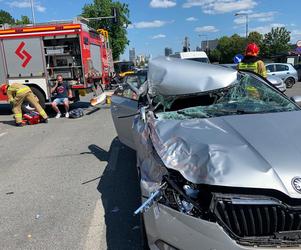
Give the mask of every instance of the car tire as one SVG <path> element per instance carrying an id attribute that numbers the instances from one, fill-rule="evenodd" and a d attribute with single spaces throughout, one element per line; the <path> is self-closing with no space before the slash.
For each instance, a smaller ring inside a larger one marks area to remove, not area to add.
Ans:
<path id="1" fill-rule="evenodd" d="M 42 108 L 44 109 L 46 105 L 46 101 L 44 96 L 42 92 L 38 89 L 34 87 L 30 87 L 32 92 L 33 92 L 33 93 L 39 100 L 39 102 Z M 34 108 L 26 101 L 24 101 L 22 105 L 22 108 L 23 112 L 27 112 L 32 111 L 27 108 L 28 104 L 30 108 Z"/>
<path id="2" fill-rule="evenodd" d="M 295 79 L 291 77 L 290 77 L 286 79 L 285 82 L 287 88 L 292 88 L 295 83 Z"/>

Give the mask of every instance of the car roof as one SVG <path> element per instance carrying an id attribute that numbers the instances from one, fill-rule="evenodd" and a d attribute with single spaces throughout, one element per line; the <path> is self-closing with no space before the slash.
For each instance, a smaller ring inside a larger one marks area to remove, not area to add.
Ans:
<path id="1" fill-rule="evenodd" d="M 237 71 L 233 69 L 210 64 L 201 64 L 198 62 L 168 57 L 159 57 L 150 61 L 148 75 L 149 95 L 181 95 L 197 93 L 210 91 L 227 87 L 236 82 L 238 73 Z"/>
<path id="2" fill-rule="evenodd" d="M 273 65 L 271 64 L 280 65 L 288 65 L 289 67 L 289 65 L 293 66 L 289 63 L 266 63 L 266 65 Z"/>

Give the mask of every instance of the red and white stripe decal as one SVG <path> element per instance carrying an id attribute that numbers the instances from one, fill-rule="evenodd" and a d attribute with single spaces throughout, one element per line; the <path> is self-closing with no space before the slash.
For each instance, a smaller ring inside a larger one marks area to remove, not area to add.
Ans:
<path id="1" fill-rule="evenodd" d="M 40 36 L 57 35 L 63 35 L 77 32 L 78 34 L 79 30 L 60 30 L 62 31 L 58 31 L 40 32 L 24 33 L 14 34 L 10 34 L 0 35 L 0 38 L 17 38 L 21 37 L 22 38 L 27 37 Z"/>

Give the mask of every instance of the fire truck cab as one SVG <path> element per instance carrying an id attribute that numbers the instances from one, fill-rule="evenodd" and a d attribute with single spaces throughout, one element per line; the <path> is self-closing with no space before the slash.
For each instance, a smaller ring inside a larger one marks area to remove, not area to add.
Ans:
<path id="1" fill-rule="evenodd" d="M 41 105 L 43 106 L 52 100 L 50 88 L 54 85 L 57 75 L 62 75 L 65 81 L 67 81 L 72 89 L 74 102 L 79 100 L 79 93 L 91 90 L 94 83 L 108 84 L 110 75 L 112 71 L 112 55 L 109 45 L 107 32 L 104 30 L 95 30 L 89 27 L 85 21 L 80 19 L 76 19 L 73 21 L 66 22 L 66 21 L 11 27 L 5 24 L 0 29 L 0 84 L 5 82 L 9 83 L 16 82 L 30 86 L 32 90 L 39 99 Z M 6 97 L 0 94 L 0 101 L 6 101 Z"/>

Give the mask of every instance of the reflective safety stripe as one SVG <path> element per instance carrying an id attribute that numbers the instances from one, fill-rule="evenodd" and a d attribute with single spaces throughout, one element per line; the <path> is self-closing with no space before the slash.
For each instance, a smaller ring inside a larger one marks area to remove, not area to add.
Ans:
<path id="1" fill-rule="evenodd" d="M 19 113 L 14 115 L 16 116 L 14 117 L 18 118 L 22 118 L 22 113 Z"/>
<path id="2" fill-rule="evenodd" d="M 256 73 L 258 73 L 258 67 L 257 62 L 253 63 L 248 63 L 250 64 L 244 63 L 239 63 L 239 69 L 244 70 L 248 70 L 252 71 Z"/>
<path id="3" fill-rule="evenodd" d="M 47 116 L 46 112 L 43 110 L 42 111 L 41 109 L 40 114 L 42 117 Z"/>
<path id="4" fill-rule="evenodd" d="M 29 87 L 25 87 L 23 88 L 22 88 L 18 90 L 17 91 L 16 93 L 18 94 L 23 93 L 27 91 L 30 91 L 30 88 Z"/>

